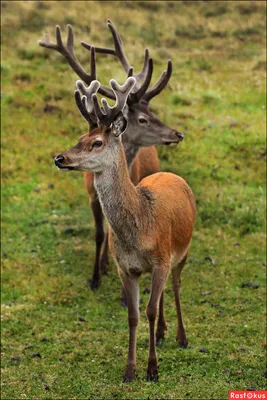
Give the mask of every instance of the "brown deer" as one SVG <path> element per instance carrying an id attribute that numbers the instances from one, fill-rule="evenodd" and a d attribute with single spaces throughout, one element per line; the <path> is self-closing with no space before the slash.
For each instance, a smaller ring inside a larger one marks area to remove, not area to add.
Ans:
<path id="1" fill-rule="evenodd" d="M 138 74 L 134 74 L 136 81 L 135 87 L 128 98 L 125 113 L 127 113 L 128 123 L 126 131 L 123 136 L 123 143 L 126 154 L 127 164 L 130 169 L 130 175 L 133 183 L 136 184 L 143 178 L 159 171 L 159 162 L 157 152 L 154 145 L 164 144 L 167 145 L 176 144 L 183 138 L 182 134 L 162 123 L 153 113 L 149 111 L 149 102 L 164 89 L 170 78 L 172 73 L 172 64 L 169 60 L 167 70 L 163 72 L 158 81 L 148 90 L 153 70 L 153 62 L 149 55 L 148 49 L 145 49 L 144 69 Z M 74 51 L 74 36 L 72 27 L 68 24 L 68 33 L 66 45 L 63 42 L 60 28 L 56 26 L 56 43 L 51 42 L 46 34 L 44 41 L 38 41 L 41 46 L 57 51 L 65 57 L 71 67 L 82 80 L 89 85 L 96 77 L 96 73 L 95 52 L 115 55 L 119 60 L 127 75 L 133 75 L 133 70 L 124 52 L 122 40 L 115 26 L 108 20 L 107 22 L 114 41 L 114 49 L 94 47 L 84 42 L 81 44 L 91 51 L 91 74 L 86 73 L 78 61 Z M 101 259 L 101 250 L 104 240 L 103 216 L 97 194 L 94 187 L 94 178 L 92 172 L 84 172 L 84 178 L 85 186 L 91 200 L 91 205 L 96 227 L 96 253 L 93 274 L 91 281 L 91 289 L 99 288 L 101 272 L 106 273 L 106 267 L 108 263 L 108 246 L 107 235 Z M 111 99 L 114 99 L 114 93 L 108 88 L 102 85 L 99 87 L 99 93 Z M 85 94 L 85 87 L 80 83 L 78 88 L 82 94 Z M 125 296 L 122 296 L 123 304 L 125 304 Z M 153 146 L 154 147 L 140 148 L 143 146 Z"/>
<path id="2" fill-rule="evenodd" d="M 186 260 L 190 245 L 196 213 L 196 208 L 192 191 L 183 179 L 171 173 L 156 173 L 145 178 L 135 187 L 131 181 L 121 137 L 127 128 L 127 117 L 122 113 L 135 84 L 135 78 L 129 77 L 123 86 L 119 86 L 116 81 L 111 80 L 110 84 L 116 98 L 116 105 L 111 109 L 106 100 L 102 99 L 102 106 L 99 105 L 96 93 L 100 86 L 99 81 L 92 82 L 85 96 L 80 99 L 78 90 L 75 94 L 77 105 L 97 126 L 89 133 L 82 136 L 77 145 L 55 158 L 55 163 L 60 169 L 90 171 L 94 173 L 94 183 L 102 209 L 109 223 L 109 242 L 112 253 L 117 263 L 119 276 L 126 293 L 128 308 L 129 338 L 128 360 L 123 377 L 123 381 L 133 381 L 136 371 L 136 337 L 139 314 L 139 295 L 138 278 L 144 271 L 152 274 L 150 297 L 146 310 L 149 323 L 149 352 L 147 374 L 147 379 L 156 381 L 158 377 L 158 367 L 155 343 L 158 338 L 163 337 L 166 323 L 163 312 L 163 290 L 170 271 L 172 272 L 172 280 L 178 319 L 177 339 L 182 347 L 187 345 L 185 330 L 183 326 L 180 299 L 181 273 Z M 157 330 L 155 335 L 155 323 L 159 307 L 159 316 Z"/>

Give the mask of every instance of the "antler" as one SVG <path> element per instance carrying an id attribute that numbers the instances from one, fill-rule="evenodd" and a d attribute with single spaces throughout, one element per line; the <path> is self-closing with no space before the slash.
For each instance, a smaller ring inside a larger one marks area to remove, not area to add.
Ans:
<path id="1" fill-rule="evenodd" d="M 162 75 L 160 77 L 156 83 L 143 95 L 142 100 L 144 100 L 148 102 L 154 97 L 157 95 L 164 89 L 168 82 L 172 74 L 172 61 L 170 60 L 168 61 L 167 70 L 163 71 Z"/>
<path id="2" fill-rule="evenodd" d="M 57 51 L 58 52 L 65 57 L 71 67 L 82 80 L 89 86 L 93 80 L 96 80 L 96 71 L 95 50 L 93 46 L 91 46 L 90 51 L 91 55 L 90 62 L 91 74 L 89 74 L 83 69 L 76 56 L 74 52 L 74 36 L 73 29 L 71 25 L 67 25 L 68 31 L 66 45 L 64 45 L 62 38 L 61 29 L 57 24 L 56 29 L 56 43 L 51 42 L 47 34 L 46 33 L 43 40 L 39 40 L 38 42 L 40 46 Z M 99 89 L 99 93 L 110 98 L 111 99 L 115 99 L 113 92 L 108 88 L 102 85 Z"/>
<path id="3" fill-rule="evenodd" d="M 112 89 L 116 98 L 116 102 L 114 107 L 109 107 L 108 103 L 105 98 L 101 100 L 102 106 L 101 108 L 98 102 L 97 95 L 94 93 L 91 97 L 94 105 L 94 109 L 98 119 L 99 123 L 108 126 L 114 121 L 116 117 L 124 108 L 126 104 L 128 96 L 136 83 L 136 79 L 133 77 L 128 77 L 124 85 L 120 86 L 113 78 L 110 82 Z"/>
<path id="4" fill-rule="evenodd" d="M 172 74 L 172 64 L 170 59 L 168 63 L 167 71 L 164 71 L 156 83 L 147 91 L 150 83 L 153 71 L 153 60 L 149 56 L 149 51 L 146 47 L 145 52 L 144 64 L 141 72 L 138 74 L 133 74 L 133 67 L 131 67 L 123 49 L 123 42 L 114 24 L 109 20 L 107 20 L 108 26 L 112 34 L 115 49 L 95 47 L 85 42 L 81 42 L 86 49 L 89 49 L 91 54 L 90 61 L 91 74 L 89 74 L 83 69 L 74 52 L 74 34 L 71 25 L 67 25 L 68 31 L 66 45 L 64 45 L 60 27 L 56 25 L 56 43 L 51 42 L 48 35 L 45 35 L 44 40 L 39 40 L 38 42 L 40 46 L 57 51 L 65 57 L 71 67 L 82 80 L 89 86 L 93 80 L 96 80 L 96 69 L 95 52 L 115 55 L 120 61 L 129 78 L 131 75 L 137 80 L 134 88 L 128 97 L 127 102 L 129 104 L 140 102 L 142 100 L 149 102 L 154 97 L 162 91 L 167 84 Z M 99 89 L 99 93 L 111 99 L 115 99 L 113 91 L 101 84 Z"/>
<path id="5" fill-rule="evenodd" d="M 94 110 L 94 105 L 91 99 L 92 95 L 98 91 L 100 87 L 100 83 L 96 80 L 95 80 L 91 82 L 90 87 L 86 88 L 82 81 L 77 81 L 76 84 L 78 90 L 75 91 L 75 99 L 79 110 L 84 118 L 88 121 L 90 125 L 95 125 L 97 122 L 97 117 Z M 81 98 L 81 94 L 82 92 L 82 96 Z"/>
<path id="6" fill-rule="evenodd" d="M 103 47 L 95 47 L 95 52 L 105 54 L 110 54 L 116 56 L 119 60 L 121 64 L 128 76 L 134 76 L 136 79 L 136 85 L 135 87 L 129 96 L 127 102 L 130 104 L 138 102 L 142 99 L 148 102 L 163 90 L 167 84 L 171 76 L 172 72 L 172 64 L 170 59 L 168 63 L 167 71 L 164 71 L 161 76 L 158 80 L 146 94 L 146 91 L 150 83 L 153 71 L 153 60 L 149 56 L 149 51 L 146 47 L 145 52 L 144 64 L 142 70 L 139 74 L 134 74 L 133 69 L 130 64 L 123 49 L 123 43 L 121 38 L 114 24 L 109 20 L 107 20 L 107 24 L 112 34 L 114 45 L 114 49 Z M 81 43 L 86 49 L 90 50 L 93 46 L 83 41 Z M 143 84 L 140 83 L 144 80 Z"/>
<path id="7" fill-rule="evenodd" d="M 114 24 L 109 20 L 107 20 L 107 24 L 112 34 L 113 39 L 114 43 L 114 49 L 103 47 L 95 47 L 95 52 L 105 54 L 110 54 L 116 56 L 119 60 L 123 68 L 128 76 L 132 76 L 136 78 L 136 83 L 135 87 L 130 95 L 128 99 L 128 103 L 140 102 L 139 101 L 146 91 L 150 83 L 153 71 L 153 60 L 149 56 L 149 51 L 146 47 L 145 51 L 144 64 L 142 69 L 139 74 L 133 74 L 133 68 L 130 64 L 127 58 L 123 48 L 123 43 L 121 38 Z M 86 49 L 90 50 L 93 46 L 83 41 L 81 43 Z M 144 80 L 143 84 L 140 83 Z"/>

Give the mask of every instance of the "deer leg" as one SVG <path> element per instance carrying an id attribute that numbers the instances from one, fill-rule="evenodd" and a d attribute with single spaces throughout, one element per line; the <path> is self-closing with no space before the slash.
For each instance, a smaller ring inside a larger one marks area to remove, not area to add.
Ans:
<path id="1" fill-rule="evenodd" d="M 150 298 L 146 310 L 147 316 L 149 323 L 149 352 L 147 374 L 147 380 L 153 380 L 156 382 L 158 379 L 158 366 L 156 350 L 155 323 L 158 309 L 161 296 L 162 295 L 167 278 L 168 274 L 168 270 L 165 266 L 161 268 L 155 268 L 152 274 L 151 291 Z"/>
<path id="2" fill-rule="evenodd" d="M 109 264 L 108 255 L 108 233 L 107 231 L 105 239 L 104 246 L 100 262 L 101 273 L 103 274 L 107 274 L 107 265 Z"/>
<path id="3" fill-rule="evenodd" d="M 126 308 L 127 308 L 127 298 L 126 293 L 123 286 L 122 285 L 121 294 L 121 305 Z"/>
<path id="4" fill-rule="evenodd" d="M 181 278 L 181 274 L 186 261 L 187 255 L 180 261 L 180 262 L 172 271 L 172 282 L 175 299 L 177 315 L 178 325 L 177 330 L 177 334 L 176 338 L 179 343 L 180 347 L 182 347 L 187 348 L 188 344 L 188 341 L 187 341 L 185 329 L 183 324 L 180 298 Z"/>
<path id="5" fill-rule="evenodd" d="M 91 205 L 95 222 L 96 232 L 95 238 L 96 244 L 96 250 L 94 267 L 93 274 L 91 282 L 91 289 L 93 290 L 98 288 L 100 284 L 101 275 L 100 266 L 100 258 L 101 248 L 104 240 L 103 219 L 103 215 L 101 207 L 98 198 L 95 198 L 91 200 Z"/>
<path id="6" fill-rule="evenodd" d="M 138 277 L 136 276 L 127 275 L 120 271 L 120 278 L 124 288 L 127 299 L 128 309 L 129 340 L 128 355 L 127 364 L 123 376 L 123 382 L 131 382 L 135 378 L 136 374 L 136 339 L 137 329 L 139 318 L 139 292 Z"/>
<path id="7" fill-rule="evenodd" d="M 167 326 L 164 314 L 164 292 L 163 290 L 160 298 L 159 309 L 159 314 L 157 327 L 156 336 L 156 343 L 159 343 L 160 339 L 164 339 L 165 330 L 167 330 Z"/>

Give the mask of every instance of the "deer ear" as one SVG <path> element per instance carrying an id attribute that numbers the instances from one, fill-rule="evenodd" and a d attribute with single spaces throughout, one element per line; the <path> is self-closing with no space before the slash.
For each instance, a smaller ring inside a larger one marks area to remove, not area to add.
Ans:
<path id="1" fill-rule="evenodd" d="M 115 120 L 112 124 L 112 130 L 115 136 L 117 137 L 124 133 L 127 127 L 127 123 L 128 123 L 126 118 L 125 117 L 121 111 L 118 116 L 117 116 Z"/>

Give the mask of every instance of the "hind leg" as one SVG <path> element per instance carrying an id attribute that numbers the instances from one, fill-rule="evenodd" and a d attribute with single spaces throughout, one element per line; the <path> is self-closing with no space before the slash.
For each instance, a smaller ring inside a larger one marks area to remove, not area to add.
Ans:
<path id="1" fill-rule="evenodd" d="M 157 326 L 156 337 L 156 343 L 159 343 L 160 339 L 164 339 L 165 330 L 167 330 L 167 326 L 164 314 L 164 292 L 163 290 L 160 298 L 159 309 L 159 314 Z"/>
<path id="2" fill-rule="evenodd" d="M 177 315 L 178 324 L 177 331 L 177 342 L 178 340 L 180 346 L 186 348 L 188 345 L 188 341 L 187 341 L 185 329 L 183 324 L 180 298 L 181 278 L 181 274 L 187 258 L 187 253 L 186 256 L 181 260 L 177 266 L 173 268 L 172 273 L 172 282 L 175 299 Z"/>
<path id="3" fill-rule="evenodd" d="M 108 233 L 107 231 L 104 244 L 104 248 L 102 254 L 100 262 L 100 266 L 102 274 L 107 274 L 107 266 L 109 265 L 108 252 Z"/>
<path id="4" fill-rule="evenodd" d="M 95 220 L 96 234 L 95 238 L 96 246 L 95 260 L 92 279 L 91 278 L 90 285 L 92 290 L 94 290 L 98 288 L 100 284 L 101 275 L 100 266 L 100 259 L 101 249 L 104 239 L 103 219 L 103 215 L 101 207 L 98 198 L 93 197 L 91 201 L 91 207 L 93 212 L 94 220 Z"/>

